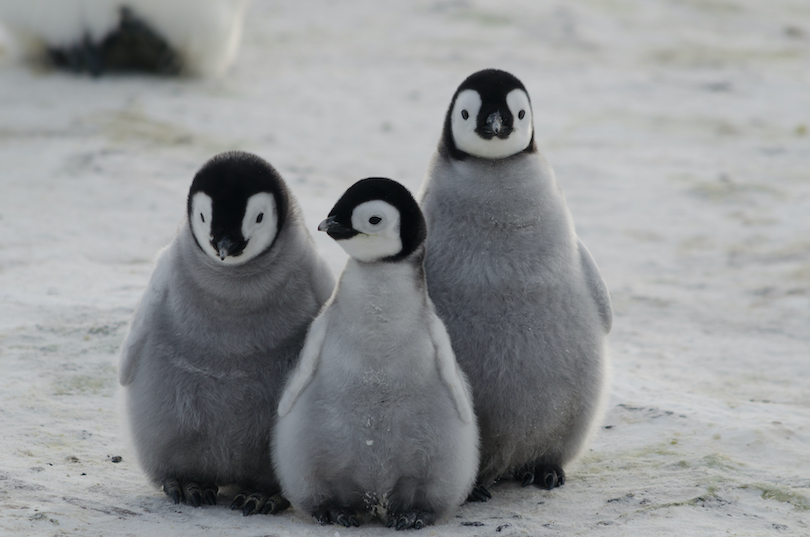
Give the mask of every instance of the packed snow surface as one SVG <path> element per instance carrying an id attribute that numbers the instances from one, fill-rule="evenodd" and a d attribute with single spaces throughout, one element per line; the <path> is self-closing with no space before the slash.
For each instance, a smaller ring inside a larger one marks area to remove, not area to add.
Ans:
<path id="1" fill-rule="evenodd" d="M 810 3 L 804 0 L 614 0 L 528 1 L 419 0 L 414 2 L 254 0 L 247 15 L 240 55 L 226 76 L 216 79 L 121 76 L 96 79 L 45 70 L 12 62 L 8 41 L 0 52 L 0 531 L 8 535 L 344 535 L 371 536 L 390 531 L 375 523 L 356 529 L 318 526 L 302 512 L 246 517 L 227 509 L 226 490 L 218 507 L 175 506 L 141 473 L 122 426 L 117 383 L 117 350 L 160 248 L 169 242 L 184 215 L 185 197 L 195 170 L 218 151 L 240 149 L 255 152 L 277 166 L 299 199 L 320 250 L 337 273 L 347 256 L 315 227 L 347 187 L 364 176 L 388 176 L 417 191 L 439 137 L 445 110 L 457 85 L 469 74 L 486 66 L 506 69 L 522 79 L 532 97 L 538 146 L 554 167 L 582 239 L 595 257 L 610 290 L 616 317 L 610 339 L 614 378 L 607 413 L 588 451 L 567 470 L 567 484 L 551 492 L 507 483 L 494 487 L 492 501 L 461 506 L 454 517 L 420 531 L 428 536 L 589 535 L 810 535 Z"/>

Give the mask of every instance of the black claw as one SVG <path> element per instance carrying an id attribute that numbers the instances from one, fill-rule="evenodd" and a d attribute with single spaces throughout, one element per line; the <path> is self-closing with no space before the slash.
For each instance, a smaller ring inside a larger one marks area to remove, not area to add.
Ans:
<path id="1" fill-rule="evenodd" d="M 348 518 L 348 519 L 350 526 L 357 527 L 361 526 L 360 525 L 359 522 L 356 518 L 355 516 L 351 515 Z"/>
<path id="2" fill-rule="evenodd" d="M 212 506 L 216 506 L 217 502 L 217 495 L 218 489 L 214 486 L 208 486 L 204 488 L 204 499 L 207 504 Z"/>
<path id="3" fill-rule="evenodd" d="M 350 527 L 350 524 L 347 515 L 344 513 L 340 512 L 339 511 L 334 518 L 334 523 L 339 524 L 345 527 Z"/>
<path id="4" fill-rule="evenodd" d="M 557 484 L 557 477 L 556 473 L 552 470 L 544 473 L 542 482 L 543 482 L 545 486 L 548 490 L 552 490 Z"/>
<path id="5" fill-rule="evenodd" d="M 196 483 L 186 483 L 183 488 L 184 495 L 187 501 L 196 508 L 196 507 L 200 507 L 203 499 L 201 487 Z"/>
<path id="6" fill-rule="evenodd" d="M 249 494 L 243 491 L 236 494 L 230 506 L 230 510 L 235 510 L 241 508 L 244 504 L 246 499 Z"/>
<path id="7" fill-rule="evenodd" d="M 468 497 L 467 501 L 474 502 L 487 502 L 492 497 L 490 493 L 484 486 L 480 485 L 476 485 L 470 493 Z"/>
<path id="8" fill-rule="evenodd" d="M 321 525 L 326 525 L 330 523 L 328 514 L 327 514 L 326 510 L 318 510 L 313 513 L 313 519 Z"/>
<path id="9" fill-rule="evenodd" d="M 413 528 L 418 530 L 419 529 L 423 528 L 425 524 L 425 521 L 420 517 L 418 518 L 417 518 L 413 525 Z"/>
<path id="10" fill-rule="evenodd" d="M 242 511 L 244 516 L 248 516 L 253 513 L 256 509 L 257 505 L 258 505 L 256 500 L 252 498 L 248 498 L 248 499 L 244 504 Z"/>
<path id="11" fill-rule="evenodd" d="M 275 494 L 267 500 L 267 501 L 261 509 L 261 514 L 275 514 L 281 512 L 285 510 L 290 506 L 290 502 L 285 498 L 279 494 Z"/>
<path id="12" fill-rule="evenodd" d="M 534 483 L 535 477 L 533 473 L 529 472 L 528 472 L 524 474 L 522 481 L 522 487 L 526 487 Z"/>
<path id="13" fill-rule="evenodd" d="M 394 526 L 396 519 L 394 518 L 389 518 L 386 524 L 386 527 L 390 528 Z"/>
<path id="14" fill-rule="evenodd" d="M 181 489 L 180 484 L 177 480 L 173 479 L 168 479 L 164 481 L 163 486 L 164 492 L 173 500 L 176 505 L 179 504 L 182 498 L 182 493 Z"/>
<path id="15" fill-rule="evenodd" d="M 396 530 L 401 530 L 406 529 L 407 523 L 407 519 L 403 516 L 398 519 L 396 526 Z"/>

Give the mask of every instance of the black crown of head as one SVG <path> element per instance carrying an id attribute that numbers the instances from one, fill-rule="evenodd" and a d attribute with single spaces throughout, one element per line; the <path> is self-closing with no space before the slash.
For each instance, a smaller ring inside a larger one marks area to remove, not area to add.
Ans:
<path id="1" fill-rule="evenodd" d="M 396 181 L 387 178 L 373 177 L 360 180 L 350 187 L 337 202 L 328 215 L 347 227 L 351 227 L 351 218 L 353 210 L 359 205 L 368 201 L 380 200 L 390 204 L 400 212 L 400 236 L 402 243 L 402 252 L 387 259 L 395 261 L 408 256 L 424 242 L 427 232 L 424 217 L 417 203 L 408 189 Z"/>

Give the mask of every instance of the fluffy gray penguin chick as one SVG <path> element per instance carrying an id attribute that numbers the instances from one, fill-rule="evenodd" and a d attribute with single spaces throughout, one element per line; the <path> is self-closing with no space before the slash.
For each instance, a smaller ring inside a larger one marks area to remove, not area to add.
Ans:
<path id="1" fill-rule="evenodd" d="M 563 467 L 579 453 L 598 419 L 607 387 L 606 337 L 613 323 L 609 295 L 591 255 L 575 233 L 572 219 L 551 168 L 535 146 L 531 103 L 522 82 L 507 72 L 490 69 L 471 74 L 458 88 L 450 103 L 437 153 L 433 157 L 419 196 L 428 227 L 425 267 L 430 294 L 450 336 L 458 362 L 471 382 L 481 436 L 481 459 L 477 485 L 471 499 L 485 500 L 490 496 L 486 488 L 500 478 L 511 478 L 551 489 L 564 483 Z"/>
<path id="2" fill-rule="evenodd" d="M 279 417 L 274 442 L 273 460 L 285 494 L 294 506 L 314 516 L 318 522 L 356 526 L 371 513 L 396 529 L 420 528 L 449 513 L 466 498 L 473 485 L 478 461 L 478 434 L 468 385 L 454 358 L 449 338 L 427 293 L 423 268 L 425 223 L 416 201 L 402 185 L 389 179 L 371 178 L 357 182 L 344 194 L 318 229 L 327 232 L 350 256 L 334 294 L 310 328 L 298 366 L 288 382 L 278 408 Z"/>
<path id="3" fill-rule="evenodd" d="M 121 348 L 120 382 L 124 387 L 130 428 L 141 465 L 150 479 L 178 503 L 182 499 L 197 507 L 202 503 L 216 504 L 218 486 L 235 484 L 243 490 L 231 504 L 245 513 L 278 511 L 287 507 L 269 457 L 275 412 L 284 383 L 302 348 L 308 327 L 334 288 L 334 279 L 325 262 L 317 255 L 296 203 L 279 174 L 264 160 L 248 153 L 232 152 L 218 155 L 205 164 L 193 180 L 188 197 L 187 216 L 171 244 L 162 251 Z"/>

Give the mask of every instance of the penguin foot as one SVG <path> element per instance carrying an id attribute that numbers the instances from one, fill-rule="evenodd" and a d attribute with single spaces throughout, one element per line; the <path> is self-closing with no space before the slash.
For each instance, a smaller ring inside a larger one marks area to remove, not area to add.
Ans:
<path id="1" fill-rule="evenodd" d="M 514 473 L 514 478 L 522 483 L 523 488 L 533 484 L 541 488 L 551 490 L 564 484 L 565 480 L 565 473 L 559 465 L 542 463 L 538 461 L 532 461 Z"/>
<path id="2" fill-rule="evenodd" d="M 241 491 L 235 496 L 230 508 L 232 510 L 241 509 L 244 517 L 254 514 L 275 514 L 287 509 L 290 505 L 289 501 L 279 494 L 270 494 L 259 492 Z"/>
<path id="3" fill-rule="evenodd" d="M 202 485 L 192 482 L 181 483 L 178 479 L 169 478 L 163 481 L 163 490 L 177 505 L 183 500 L 195 507 L 199 507 L 204 503 L 211 505 L 216 505 L 216 499 L 218 488 L 215 484 L 208 484 Z"/>
<path id="4" fill-rule="evenodd" d="M 276 514 L 281 512 L 285 510 L 291 506 L 290 502 L 280 494 L 275 494 L 269 498 L 261 509 L 261 514 Z"/>
<path id="5" fill-rule="evenodd" d="M 331 524 L 338 524 L 347 527 L 359 527 L 360 524 L 356 517 L 356 513 L 353 509 L 338 507 L 330 507 L 322 506 L 314 511 L 312 515 L 316 522 L 322 525 Z"/>
<path id="6" fill-rule="evenodd" d="M 536 463 L 537 462 L 533 461 L 528 463 L 514 473 L 514 478 L 522 483 L 522 487 L 527 487 L 534 483 L 536 478 Z"/>
<path id="7" fill-rule="evenodd" d="M 539 467 L 535 474 L 535 483 L 539 486 L 544 487 L 549 490 L 551 490 L 556 487 L 564 485 L 565 481 L 565 474 L 563 469 L 556 465 L 545 465 Z"/>
<path id="8" fill-rule="evenodd" d="M 492 498 L 491 493 L 482 485 L 478 484 L 473 488 L 468 497 L 466 501 L 469 502 L 486 502 Z"/>
<path id="9" fill-rule="evenodd" d="M 397 530 L 414 529 L 420 529 L 427 525 L 432 524 L 435 520 L 435 514 L 428 512 L 415 510 L 393 515 L 387 520 L 386 527 L 393 527 Z"/>

